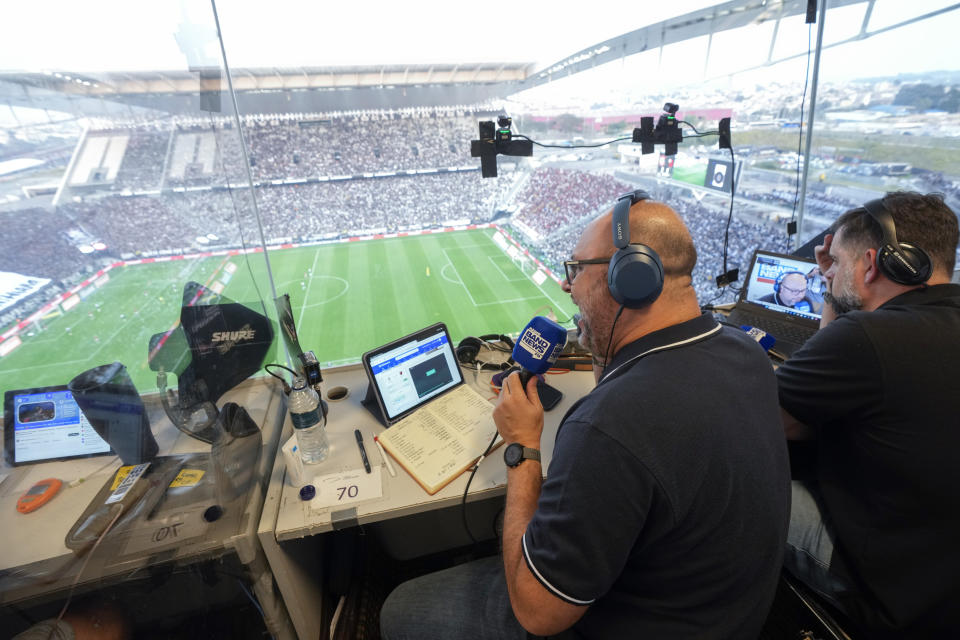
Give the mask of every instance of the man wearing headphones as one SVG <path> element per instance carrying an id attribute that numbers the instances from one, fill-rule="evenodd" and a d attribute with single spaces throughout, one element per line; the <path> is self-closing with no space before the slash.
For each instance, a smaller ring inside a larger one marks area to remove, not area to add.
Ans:
<path id="1" fill-rule="evenodd" d="M 380 611 L 384 638 L 527 638 L 527 634 L 582 638 L 745 638 L 758 636 L 771 603 L 780 570 L 788 516 L 789 476 L 785 443 L 779 429 L 773 372 L 761 348 L 743 332 L 719 325 L 709 314 L 701 314 L 691 278 L 697 255 L 689 232 L 675 211 L 638 191 L 620 198 L 613 210 L 588 225 L 566 266 L 566 290 L 580 309 L 581 343 L 595 353 L 597 386 L 569 410 L 559 427 L 546 480 L 539 456 L 543 419 L 534 376 L 524 389 L 518 374 L 506 378 L 493 416 L 506 443 L 507 487 L 501 557 L 477 561 L 400 585 Z"/>
<path id="2" fill-rule="evenodd" d="M 822 301 L 818 300 L 808 291 L 807 276 L 799 271 L 788 271 L 781 274 L 777 279 L 774 285 L 774 292 L 758 298 L 760 302 L 768 302 L 779 305 L 792 308 L 809 313 L 820 313 L 822 308 Z"/>
<path id="3" fill-rule="evenodd" d="M 956 463 L 960 443 L 958 386 L 960 367 L 960 286 L 950 283 L 959 236 L 957 218 L 940 195 L 897 191 L 841 215 L 815 254 L 829 286 L 820 330 L 778 370 L 779 397 L 788 439 L 815 439 L 816 456 L 808 482 L 794 481 L 786 565 L 799 578 L 831 600 L 874 637 L 948 637 L 960 630 L 960 508 L 960 464 Z"/>

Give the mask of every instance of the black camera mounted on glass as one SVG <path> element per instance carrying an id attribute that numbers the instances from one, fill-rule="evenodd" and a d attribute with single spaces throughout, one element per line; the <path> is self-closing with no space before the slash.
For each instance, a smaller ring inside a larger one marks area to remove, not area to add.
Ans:
<path id="1" fill-rule="evenodd" d="M 492 121 L 479 121 L 479 139 L 471 141 L 471 157 L 480 157 L 482 178 L 497 177 L 496 155 L 522 156 L 533 156 L 533 144 L 546 147 L 558 145 L 544 145 L 519 134 L 511 132 L 512 118 L 505 115 L 499 115 L 496 124 Z M 640 127 L 634 128 L 629 141 L 641 144 L 641 154 L 652 153 L 656 145 L 663 145 L 665 155 L 675 155 L 684 137 L 679 125 L 682 123 L 675 117 L 679 109 L 679 104 L 667 102 L 663 107 L 663 111 L 654 124 L 653 116 L 642 117 Z M 694 129 L 695 137 L 719 135 L 719 149 L 731 149 L 730 117 L 719 119 L 718 130 L 700 133 Z M 606 143 L 586 145 L 559 145 L 568 148 L 598 147 L 628 138 L 620 138 Z"/>

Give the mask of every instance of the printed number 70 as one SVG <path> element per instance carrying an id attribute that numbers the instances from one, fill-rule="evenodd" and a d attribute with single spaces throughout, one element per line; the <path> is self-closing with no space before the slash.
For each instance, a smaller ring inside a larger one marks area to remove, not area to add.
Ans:
<path id="1" fill-rule="evenodd" d="M 342 500 L 345 494 L 348 498 L 353 498 L 357 497 L 359 491 L 357 485 L 351 485 L 348 487 L 338 487 L 337 490 L 339 491 L 338 500 Z"/>

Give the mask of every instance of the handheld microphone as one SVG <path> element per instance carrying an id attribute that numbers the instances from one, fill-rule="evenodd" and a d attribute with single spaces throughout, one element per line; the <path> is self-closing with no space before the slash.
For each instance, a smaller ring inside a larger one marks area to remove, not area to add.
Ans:
<path id="1" fill-rule="evenodd" d="M 741 329 L 745 332 L 762 347 L 764 351 L 769 352 L 776 342 L 775 338 L 766 332 L 758 328 L 747 325 L 741 325 Z"/>
<path id="2" fill-rule="evenodd" d="M 513 359 L 521 367 L 520 376 L 521 381 L 525 388 L 531 377 L 545 373 L 556 361 L 560 352 L 566 344 L 567 331 L 557 323 L 542 316 L 535 316 L 527 325 L 516 342 L 512 354 Z"/>

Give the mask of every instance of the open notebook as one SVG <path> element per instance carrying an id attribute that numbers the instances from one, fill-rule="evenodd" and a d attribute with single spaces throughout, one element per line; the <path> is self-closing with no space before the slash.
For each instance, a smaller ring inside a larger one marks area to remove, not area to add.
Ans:
<path id="1" fill-rule="evenodd" d="M 497 432 L 492 415 L 493 405 L 464 381 L 446 327 L 440 322 L 366 353 L 362 359 L 370 384 L 364 404 L 388 429 L 377 438 L 381 446 L 432 496 L 473 465 L 492 442 Z M 497 447 L 503 441 L 497 436 Z"/>

